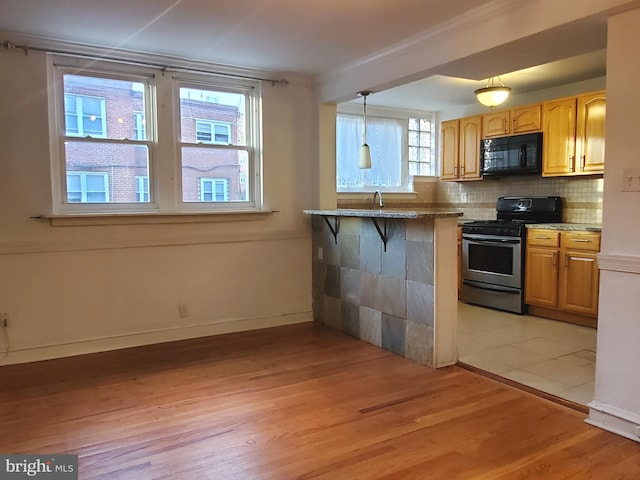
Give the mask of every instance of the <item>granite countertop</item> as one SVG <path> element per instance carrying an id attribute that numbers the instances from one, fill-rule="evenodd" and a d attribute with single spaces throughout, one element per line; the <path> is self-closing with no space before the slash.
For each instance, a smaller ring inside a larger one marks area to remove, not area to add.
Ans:
<path id="1" fill-rule="evenodd" d="M 542 223 L 540 224 L 526 224 L 527 228 L 546 229 L 553 230 L 576 231 L 586 231 L 601 232 L 601 225 L 597 224 L 569 223 Z"/>
<path id="2" fill-rule="evenodd" d="M 345 209 L 323 210 L 303 210 L 304 214 L 344 217 L 384 218 L 397 219 L 441 218 L 442 217 L 460 217 L 464 213 L 455 211 L 432 209 L 382 209 Z"/>

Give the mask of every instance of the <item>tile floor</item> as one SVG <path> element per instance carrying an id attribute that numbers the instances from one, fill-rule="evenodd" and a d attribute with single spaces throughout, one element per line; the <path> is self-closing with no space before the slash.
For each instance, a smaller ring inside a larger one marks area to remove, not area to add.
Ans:
<path id="1" fill-rule="evenodd" d="M 460 361 L 501 376 L 586 406 L 593 399 L 596 355 L 596 329 L 527 315 L 517 315 L 458 302 L 458 349 Z"/>

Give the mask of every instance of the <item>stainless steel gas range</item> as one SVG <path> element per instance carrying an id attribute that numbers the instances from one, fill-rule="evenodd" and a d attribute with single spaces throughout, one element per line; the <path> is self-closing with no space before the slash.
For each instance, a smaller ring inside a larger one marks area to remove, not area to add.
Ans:
<path id="1" fill-rule="evenodd" d="M 462 274 L 463 278 L 462 301 L 521 314 L 526 312 L 523 289 L 525 274 L 526 223 L 553 223 L 562 222 L 562 202 L 560 197 L 555 196 L 515 197 L 499 197 L 496 207 L 497 220 L 468 222 L 462 226 Z"/>

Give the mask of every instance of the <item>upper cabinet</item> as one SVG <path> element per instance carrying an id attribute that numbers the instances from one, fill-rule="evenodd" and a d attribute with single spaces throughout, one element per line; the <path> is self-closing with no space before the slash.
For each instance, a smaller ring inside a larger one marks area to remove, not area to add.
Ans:
<path id="1" fill-rule="evenodd" d="M 487 138 L 540 131 L 542 126 L 541 122 L 542 108 L 542 104 L 533 104 L 508 110 L 482 115 L 483 134 L 483 138 Z"/>
<path id="2" fill-rule="evenodd" d="M 480 156 L 480 139 L 543 131 L 542 176 L 568 176 L 598 174 L 604 173 L 606 97 L 605 91 L 597 91 L 575 96 L 547 101 L 541 104 L 533 104 L 497 112 L 441 122 L 441 180 L 482 180 Z"/>
<path id="3" fill-rule="evenodd" d="M 476 116 L 441 122 L 441 143 L 442 147 L 441 164 L 441 180 L 481 180 L 479 146 L 482 133 L 482 116 Z"/>
<path id="4" fill-rule="evenodd" d="M 543 105 L 543 176 L 578 175 L 604 173 L 604 144 L 606 101 L 605 91 L 602 91 L 546 102 Z"/>
<path id="5" fill-rule="evenodd" d="M 590 173 L 604 173 L 605 120 L 606 114 L 606 100 L 605 91 L 578 96 L 577 113 L 576 145 L 579 164 L 579 173 L 589 174 Z"/>

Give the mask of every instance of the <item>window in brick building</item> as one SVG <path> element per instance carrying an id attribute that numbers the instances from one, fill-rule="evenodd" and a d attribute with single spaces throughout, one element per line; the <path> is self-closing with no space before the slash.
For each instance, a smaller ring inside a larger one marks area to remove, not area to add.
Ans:
<path id="1" fill-rule="evenodd" d="M 134 112 L 134 120 L 133 118 L 134 125 L 133 123 L 134 131 L 133 129 L 134 134 L 133 138 L 136 140 L 145 140 L 146 138 L 145 124 L 144 113 L 142 112 Z"/>
<path id="2" fill-rule="evenodd" d="M 178 214 L 185 212 L 250 211 L 261 210 L 261 138 L 260 81 L 184 71 L 173 72 L 160 68 L 52 54 L 49 58 L 50 80 L 49 103 L 54 121 L 50 122 L 53 201 L 53 214 L 140 212 Z M 173 107 L 165 101 L 174 98 Z"/>
<path id="3" fill-rule="evenodd" d="M 220 178 L 200 178 L 200 201 L 205 202 L 223 202 L 228 201 L 229 193 L 229 180 Z"/>
<path id="4" fill-rule="evenodd" d="M 150 202 L 149 185 L 149 176 L 135 176 L 136 188 L 136 200 L 139 202 Z"/>
<path id="5" fill-rule="evenodd" d="M 64 97 L 66 134 L 69 136 L 81 136 L 106 137 L 105 108 L 105 102 L 104 98 L 66 93 Z"/>
<path id="6" fill-rule="evenodd" d="M 67 192 L 68 202 L 73 203 L 103 203 L 109 201 L 109 178 L 107 173 L 83 172 L 67 172 Z"/>
<path id="7" fill-rule="evenodd" d="M 196 138 L 197 142 L 208 143 L 223 144 L 225 145 L 230 143 L 231 135 L 231 125 L 229 124 L 205 120 L 196 120 Z"/>

